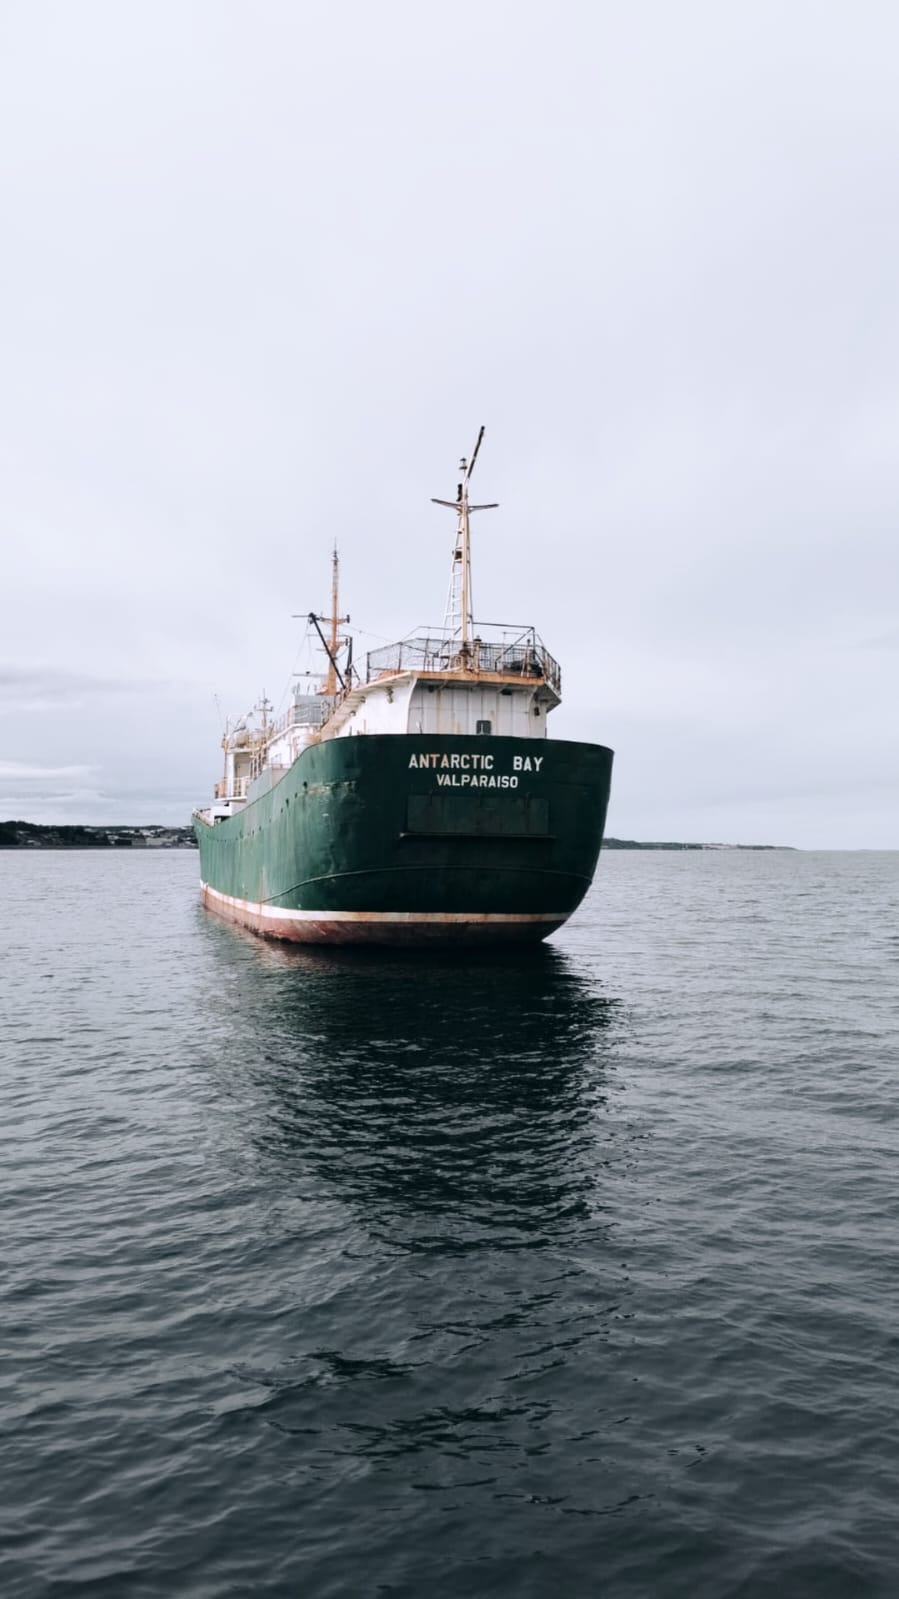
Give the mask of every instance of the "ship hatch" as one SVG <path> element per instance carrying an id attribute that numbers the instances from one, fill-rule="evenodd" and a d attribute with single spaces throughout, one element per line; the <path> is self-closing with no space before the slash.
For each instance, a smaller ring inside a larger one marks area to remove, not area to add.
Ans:
<path id="1" fill-rule="evenodd" d="M 405 837 L 431 837 L 549 839 L 549 806 L 546 797 L 510 794 L 504 790 L 501 795 L 490 793 L 448 794 L 442 793 L 408 795 Z"/>

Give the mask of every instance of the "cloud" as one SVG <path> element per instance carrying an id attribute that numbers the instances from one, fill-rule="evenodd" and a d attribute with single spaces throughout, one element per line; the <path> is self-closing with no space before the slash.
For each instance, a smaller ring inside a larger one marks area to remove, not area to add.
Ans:
<path id="1" fill-rule="evenodd" d="M 87 817 L 103 800 L 98 788 L 98 773 L 94 766 L 79 763 L 51 765 L 15 760 L 2 760 L 0 764 L 0 817 L 20 817 L 25 820 L 44 821 L 63 821 L 70 815 Z"/>
<path id="2" fill-rule="evenodd" d="M 24 665 L 0 661 L 0 712 L 46 710 L 74 707 L 112 697 L 128 697 L 163 691 L 169 685 L 163 680 L 105 676 L 75 671 L 50 664 Z"/>
<path id="3" fill-rule="evenodd" d="M 42 766 L 16 761 L 0 761 L 0 782 L 22 783 L 85 780 L 93 779 L 96 769 L 87 765 Z"/>
<path id="4" fill-rule="evenodd" d="M 856 647 L 867 650 L 885 650 L 892 651 L 899 650 L 899 629 L 896 629 L 869 637 L 864 640 Z"/>
<path id="5" fill-rule="evenodd" d="M 722 795 L 719 835 L 785 836 L 767 789 L 790 795 L 789 841 L 899 842 L 893 794 L 896 526 L 899 521 L 899 220 L 890 203 L 899 120 L 895 81 L 899 12 L 878 4 L 864 28 L 842 6 L 571 5 L 560 28 L 534 0 L 435 9 L 399 0 L 384 8 L 298 7 L 287 0 L 244 9 L 200 0 L 190 7 L 58 7 L 48 31 L 40 7 L 9 8 L 0 60 L 0 203 L 13 246 L 0 254 L 0 467 L 4 597 L 0 697 L 4 753 L 32 770 L 88 764 L 99 777 L 46 779 L 71 812 L 163 820 L 208 795 L 219 768 L 222 716 L 287 683 L 306 611 L 326 606 L 332 537 L 343 553 L 342 609 L 371 634 L 394 637 L 441 614 L 454 532 L 427 500 L 454 492 L 456 460 L 487 422 L 476 496 L 503 506 L 476 524 L 474 584 L 480 617 L 532 619 L 561 663 L 566 696 L 551 733 L 615 745 L 614 831 L 702 837 L 705 795 Z M 478 37 L 461 79 L 445 69 L 466 27 Z M 869 790 L 870 806 L 846 810 L 844 771 Z"/>

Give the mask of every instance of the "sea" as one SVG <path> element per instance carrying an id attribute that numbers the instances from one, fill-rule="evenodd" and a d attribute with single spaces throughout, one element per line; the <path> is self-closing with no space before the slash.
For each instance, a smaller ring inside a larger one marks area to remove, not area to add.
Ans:
<path id="1" fill-rule="evenodd" d="M 0 943 L 0 1594 L 3 1599 L 357 1599 L 533 1599 L 846 1599 L 899 1592 L 899 853 L 607 852 L 585 906 L 547 945 L 529 953 L 449 955 L 282 949 L 215 919 L 198 905 L 198 856 L 189 850 L 15 851 L 0 853 L 4 914 Z"/>

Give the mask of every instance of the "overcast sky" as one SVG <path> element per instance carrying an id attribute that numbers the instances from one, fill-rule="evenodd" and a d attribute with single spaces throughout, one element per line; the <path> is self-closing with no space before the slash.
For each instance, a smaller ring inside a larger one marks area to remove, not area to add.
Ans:
<path id="1" fill-rule="evenodd" d="M 564 698 L 551 732 L 610 744 L 617 752 L 609 830 L 620 836 L 790 843 L 812 847 L 899 847 L 899 11 L 894 4 L 818 0 L 410 3 L 3 0 L 0 4 L 0 501 L 3 597 L 0 649 L 0 815 L 42 820 L 186 821 L 219 772 L 221 718 L 246 709 L 263 689 L 280 703 L 304 634 L 295 614 L 327 605 L 331 540 L 341 543 L 345 603 L 367 647 L 442 617 L 454 523 L 428 496 L 453 494 L 457 459 L 488 424 L 475 487 L 502 509 L 475 522 L 474 595 L 482 619 L 533 621 L 562 665 Z"/>

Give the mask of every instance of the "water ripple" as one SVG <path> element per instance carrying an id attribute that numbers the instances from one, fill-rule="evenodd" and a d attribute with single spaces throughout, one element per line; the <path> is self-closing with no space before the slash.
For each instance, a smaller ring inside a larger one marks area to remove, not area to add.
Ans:
<path id="1" fill-rule="evenodd" d="M 0 1015 L 0 1188 L 5 1226 L 0 1377 L 5 1521 L 0 1590 L 8 1596 L 357 1596 L 608 1594 L 614 1599 L 893 1595 L 899 1558 L 894 1509 L 899 1481 L 896 1195 L 899 856 L 610 854 L 588 906 L 551 947 L 530 956 L 419 958 L 278 950 L 206 917 L 196 906 L 194 856 L 56 853 L 1 857 L 9 902 L 48 907 L 5 927 Z"/>

